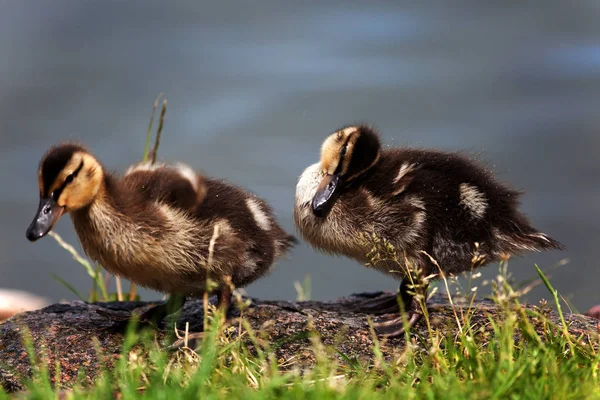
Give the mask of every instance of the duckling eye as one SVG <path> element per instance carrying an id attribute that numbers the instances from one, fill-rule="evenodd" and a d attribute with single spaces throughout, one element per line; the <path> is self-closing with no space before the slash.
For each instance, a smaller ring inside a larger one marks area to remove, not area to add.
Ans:
<path id="1" fill-rule="evenodd" d="M 72 174 L 68 175 L 65 179 L 65 183 L 68 184 L 72 182 L 74 178 L 74 174 Z"/>
<path id="2" fill-rule="evenodd" d="M 341 150 L 340 153 L 341 157 L 345 156 L 345 155 L 347 151 L 347 145 L 344 145 Z"/>

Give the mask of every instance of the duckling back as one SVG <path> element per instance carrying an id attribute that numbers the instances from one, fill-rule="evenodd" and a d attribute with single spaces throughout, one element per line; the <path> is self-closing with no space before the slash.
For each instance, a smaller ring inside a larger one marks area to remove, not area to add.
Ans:
<path id="1" fill-rule="evenodd" d="M 233 231 L 237 232 L 239 236 L 244 238 L 244 263 L 248 267 L 235 270 L 232 276 L 234 285 L 243 287 L 268 272 L 274 261 L 290 250 L 297 241 L 293 236 L 286 233 L 277 222 L 271 208 L 266 201 L 253 194 L 222 180 L 207 178 L 205 182 L 207 195 L 202 203 L 195 211 L 195 217 L 203 220 L 210 219 L 219 219 L 229 223 Z"/>
<path id="2" fill-rule="evenodd" d="M 107 175 L 104 180 L 103 195 L 87 207 L 71 213 L 75 227 L 86 253 L 99 262 L 108 270 L 142 285 L 162 292 L 198 295 L 204 292 L 207 277 L 219 283 L 231 282 L 235 287 L 243 287 L 266 274 L 276 260 L 291 248 L 295 239 L 282 230 L 266 202 L 240 188 L 222 181 L 205 178 L 183 165 L 157 166 L 138 165 L 129 169 L 122 179 Z"/>
<path id="3" fill-rule="evenodd" d="M 421 234 L 425 239 L 424 248 L 447 272 L 456 273 L 472 268 L 474 255 L 480 256 L 476 266 L 518 255 L 525 251 L 538 251 L 564 248 L 561 244 L 534 228 L 526 216 L 519 210 L 520 200 L 522 193 L 497 180 L 492 173 L 477 162 L 464 154 L 421 149 L 401 148 L 385 150 L 378 168 L 365 178 L 367 187 L 373 191 L 375 197 L 385 197 L 390 191 L 382 189 L 381 182 L 386 179 L 392 182 L 393 196 L 389 199 L 401 208 L 407 207 L 406 198 L 410 198 L 411 205 L 420 211 L 423 220 Z"/>

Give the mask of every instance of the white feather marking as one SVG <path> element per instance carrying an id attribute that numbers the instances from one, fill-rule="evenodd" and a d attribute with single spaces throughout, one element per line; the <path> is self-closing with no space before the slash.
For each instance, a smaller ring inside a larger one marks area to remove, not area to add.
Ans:
<path id="1" fill-rule="evenodd" d="M 395 196 L 403 192 L 407 186 L 408 182 L 402 182 L 402 179 L 409 173 L 413 170 L 414 164 L 410 163 L 403 163 L 399 171 L 397 176 L 394 178 L 393 183 L 395 185 L 400 185 L 394 190 L 393 195 Z"/>
<path id="2" fill-rule="evenodd" d="M 542 233 L 531 233 L 533 234 L 529 234 L 529 236 L 538 238 L 547 242 L 550 242 L 550 240 L 547 236 L 546 234 Z"/>
<path id="3" fill-rule="evenodd" d="M 137 164 L 131 166 L 126 170 L 125 175 L 128 175 L 134 172 L 145 171 L 153 171 L 159 168 L 165 167 L 164 166 L 164 164 L 152 164 L 152 163 L 148 161 L 149 162 L 144 162 Z"/>
<path id="4" fill-rule="evenodd" d="M 492 231 L 497 240 L 502 241 L 508 244 L 513 247 L 518 249 L 536 252 L 542 251 L 537 247 L 523 242 L 518 240 L 518 238 L 512 238 L 511 236 L 501 233 L 496 227 Z"/>
<path id="5" fill-rule="evenodd" d="M 411 197 L 407 197 L 406 201 L 413 207 L 421 210 L 425 210 L 426 209 L 424 201 L 419 197 L 415 196 L 409 196 Z"/>
<path id="6" fill-rule="evenodd" d="M 268 216 L 262 209 L 260 204 L 256 200 L 252 198 L 247 198 L 246 203 L 248 208 L 252 214 L 257 224 L 261 229 L 265 230 L 269 230 L 271 227 L 271 222 Z"/>
<path id="7" fill-rule="evenodd" d="M 425 221 L 426 217 L 426 215 L 424 211 L 420 211 L 413 214 L 413 226 L 419 229 L 420 229 Z"/>
<path id="8" fill-rule="evenodd" d="M 407 173 L 411 172 L 414 166 L 414 164 L 408 163 L 403 163 L 400 169 L 398 174 L 394 180 L 393 181 L 394 184 L 397 184 Z"/>
<path id="9" fill-rule="evenodd" d="M 177 163 L 174 167 L 182 177 L 188 180 L 192 186 L 195 192 L 198 190 L 198 176 L 194 170 L 188 166 L 184 164 L 180 163 Z"/>
<path id="10" fill-rule="evenodd" d="M 478 218 L 482 218 L 485 214 L 488 204 L 485 195 L 474 186 L 466 183 L 462 183 L 459 187 L 460 193 L 460 204 L 461 204 L 472 212 L 472 214 Z"/>
<path id="11" fill-rule="evenodd" d="M 324 174 L 321 169 L 320 163 L 316 163 L 306 168 L 300 177 L 296 187 L 296 205 L 310 204 L 317 190 L 317 188 Z"/>
<path id="12" fill-rule="evenodd" d="M 423 226 L 426 219 L 426 215 L 425 211 L 419 211 L 414 213 L 412 217 L 411 224 L 409 225 L 404 233 L 404 238 L 403 238 L 406 243 L 413 243 L 422 236 L 423 230 Z"/>

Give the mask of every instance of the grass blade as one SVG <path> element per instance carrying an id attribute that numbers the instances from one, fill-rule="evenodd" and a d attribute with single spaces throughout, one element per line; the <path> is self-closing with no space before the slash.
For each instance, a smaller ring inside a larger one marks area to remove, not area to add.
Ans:
<path id="1" fill-rule="evenodd" d="M 156 136 L 155 138 L 155 142 L 154 146 L 152 150 L 151 158 L 151 162 L 153 165 L 156 161 L 157 152 L 160 144 L 160 141 L 164 124 L 164 120 L 166 112 L 167 106 L 167 99 L 163 100 L 163 101 L 160 118 Z"/>
<path id="2" fill-rule="evenodd" d="M 70 284 L 66 281 L 58 276 L 52 273 L 51 277 L 56 281 L 64 286 L 71 292 L 76 295 L 79 299 L 83 301 L 87 301 L 87 299 L 78 291 Z"/>
<path id="3" fill-rule="evenodd" d="M 156 110 L 158 106 L 158 103 L 160 99 L 163 95 L 163 93 L 160 93 L 155 100 L 148 127 L 147 132 L 146 140 L 142 161 L 146 162 L 148 159 L 149 148 L 151 140 L 152 131 L 154 118 Z"/>
<path id="4" fill-rule="evenodd" d="M 552 295 L 561 321 L 562 329 L 565 339 L 567 342 L 572 354 L 574 349 L 573 346 L 568 329 L 561 306 L 560 301 L 559 295 L 557 290 L 553 288 L 549 281 L 537 264 L 534 265 L 540 277 L 545 285 Z"/>
<path id="5" fill-rule="evenodd" d="M 69 252 L 77 262 L 83 266 L 86 270 L 88 274 L 96 283 L 101 290 L 105 301 L 108 300 L 108 295 L 103 281 L 101 275 L 92 265 L 89 261 L 80 255 L 74 247 L 62 239 L 62 237 L 57 233 L 52 231 L 48 233 L 61 247 Z"/>

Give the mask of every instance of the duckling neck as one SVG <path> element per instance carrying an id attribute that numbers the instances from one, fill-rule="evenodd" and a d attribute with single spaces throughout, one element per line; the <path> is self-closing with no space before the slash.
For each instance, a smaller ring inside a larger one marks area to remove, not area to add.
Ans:
<path id="1" fill-rule="evenodd" d="M 136 202 L 135 192 L 121 184 L 119 180 L 110 175 L 106 175 L 94 200 L 86 206 L 80 209 L 72 211 L 70 215 L 77 233 L 84 249 L 91 257 L 98 259 L 101 254 L 95 254 L 102 249 L 112 247 L 111 242 L 124 242 L 133 235 L 131 224 L 132 217 L 136 219 L 145 209 L 144 202 Z"/>
<path id="2" fill-rule="evenodd" d="M 94 201 L 85 207 L 70 213 L 73 224 L 82 246 L 87 255 L 112 273 L 132 279 L 152 287 L 160 286 L 152 282 L 146 282 L 146 278 L 139 276 L 140 266 L 153 262 L 148 250 L 148 243 L 156 245 L 161 243 L 161 233 L 164 229 L 164 223 L 152 211 L 149 204 L 143 200 L 134 188 L 129 188 L 113 176 L 107 175 L 104 179 L 97 196 Z"/>
<path id="3" fill-rule="evenodd" d="M 104 219 L 110 219 L 117 218 L 114 223 L 118 223 L 118 218 L 119 214 L 123 214 L 123 209 L 132 207 L 135 197 L 129 194 L 127 188 L 120 184 L 119 180 L 112 176 L 106 174 L 96 196 L 92 202 L 83 208 L 71 212 L 71 216 L 76 227 L 83 224 L 88 221 L 93 221 L 99 218 Z"/>
<path id="4" fill-rule="evenodd" d="M 381 162 L 381 156 L 379 153 L 376 158 L 371 165 L 367 168 L 363 170 L 352 176 L 351 180 L 346 183 L 346 187 L 349 187 L 360 182 L 362 180 L 369 180 L 372 176 L 376 176 L 379 174 Z"/>

